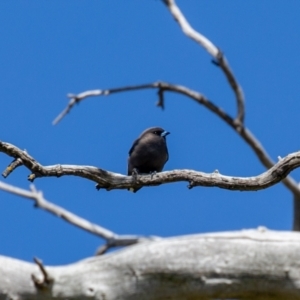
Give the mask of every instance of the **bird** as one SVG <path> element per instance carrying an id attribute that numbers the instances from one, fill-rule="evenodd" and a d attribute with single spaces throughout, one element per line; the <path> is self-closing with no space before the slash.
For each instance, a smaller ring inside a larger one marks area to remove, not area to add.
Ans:
<path id="1" fill-rule="evenodd" d="M 160 127 L 152 127 L 143 131 L 140 135 L 134 142 L 132 146 L 129 151 L 128 164 L 128 175 L 130 176 L 134 174 L 151 174 L 162 171 L 165 164 L 168 161 L 169 157 L 166 141 L 166 136 L 171 133 Z M 129 188 L 132 192 L 136 192 L 141 188 Z"/>

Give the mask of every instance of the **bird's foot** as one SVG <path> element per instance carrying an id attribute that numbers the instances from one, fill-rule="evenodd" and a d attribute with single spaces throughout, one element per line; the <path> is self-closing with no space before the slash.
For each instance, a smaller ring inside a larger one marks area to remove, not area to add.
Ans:
<path id="1" fill-rule="evenodd" d="M 132 176 L 135 182 L 137 179 L 138 174 L 139 174 L 137 169 L 135 168 L 133 168 L 132 172 Z"/>
<path id="2" fill-rule="evenodd" d="M 131 174 L 132 176 L 133 181 L 135 184 L 138 180 L 138 177 L 139 173 L 137 169 L 135 168 L 134 167 Z M 128 189 L 130 191 L 134 193 L 138 190 L 141 188 L 138 188 L 136 189 L 132 187 Z"/>
<path id="3" fill-rule="evenodd" d="M 152 180 L 153 178 L 153 176 L 157 174 L 157 171 L 152 171 L 154 172 L 150 172 L 151 178 Z"/>

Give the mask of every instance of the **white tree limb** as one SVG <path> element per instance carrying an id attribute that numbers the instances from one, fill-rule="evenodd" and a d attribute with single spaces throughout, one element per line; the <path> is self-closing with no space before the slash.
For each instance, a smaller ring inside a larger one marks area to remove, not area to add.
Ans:
<path id="1" fill-rule="evenodd" d="M 0 299 L 75 299 L 128 300 L 141 299 L 145 300 L 170 299 L 285 299 L 294 300 L 300 299 L 300 234 L 295 232 L 277 232 L 260 228 L 256 230 L 248 230 L 237 232 L 230 232 L 185 236 L 138 244 L 113 253 L 84 260 L 67 266 L 51 267 L 44 267 L 47 276 L 52 281 L 42 289 L 35 285 L 32 279 L 33 274 L 42 281 L 44 276 L 41 271 L 36 265 L 6 257 L 0 256 Z"/>

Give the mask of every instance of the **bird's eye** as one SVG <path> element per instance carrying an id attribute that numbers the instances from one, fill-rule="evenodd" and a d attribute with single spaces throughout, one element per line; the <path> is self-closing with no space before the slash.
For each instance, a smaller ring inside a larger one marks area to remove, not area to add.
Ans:
<path id="1" fill-rule="evenodd" d="M 159 131 L 154 131 L 153 134 L 158 135 L 160 136 L 161 134 L 161 132 Z"/>

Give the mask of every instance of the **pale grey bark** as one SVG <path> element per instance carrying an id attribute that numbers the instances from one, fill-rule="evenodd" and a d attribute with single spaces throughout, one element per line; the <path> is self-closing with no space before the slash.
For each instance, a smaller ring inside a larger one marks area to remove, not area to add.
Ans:
<path id="1" fill-rule="evenodd" d="M 6 257 L 0 256 L 0 299 L 100 299 L 105 300 L 124 299 L 225 299 L 300 299 L 300 234 L 295 232 L 277 232 L 260 228 L 256 230 L 247 230 L 235 232 L 195 235 L 164 239 L 159 241 L 146 242 L 109 254 L 86 259 L 70 265 L 54 267 L 45 267 L 49 276 L 53 281 L 42 289 L 36 287 L 31 277 L 33 274 L 42 280 L 43 276 L 37 265 Z"/>

